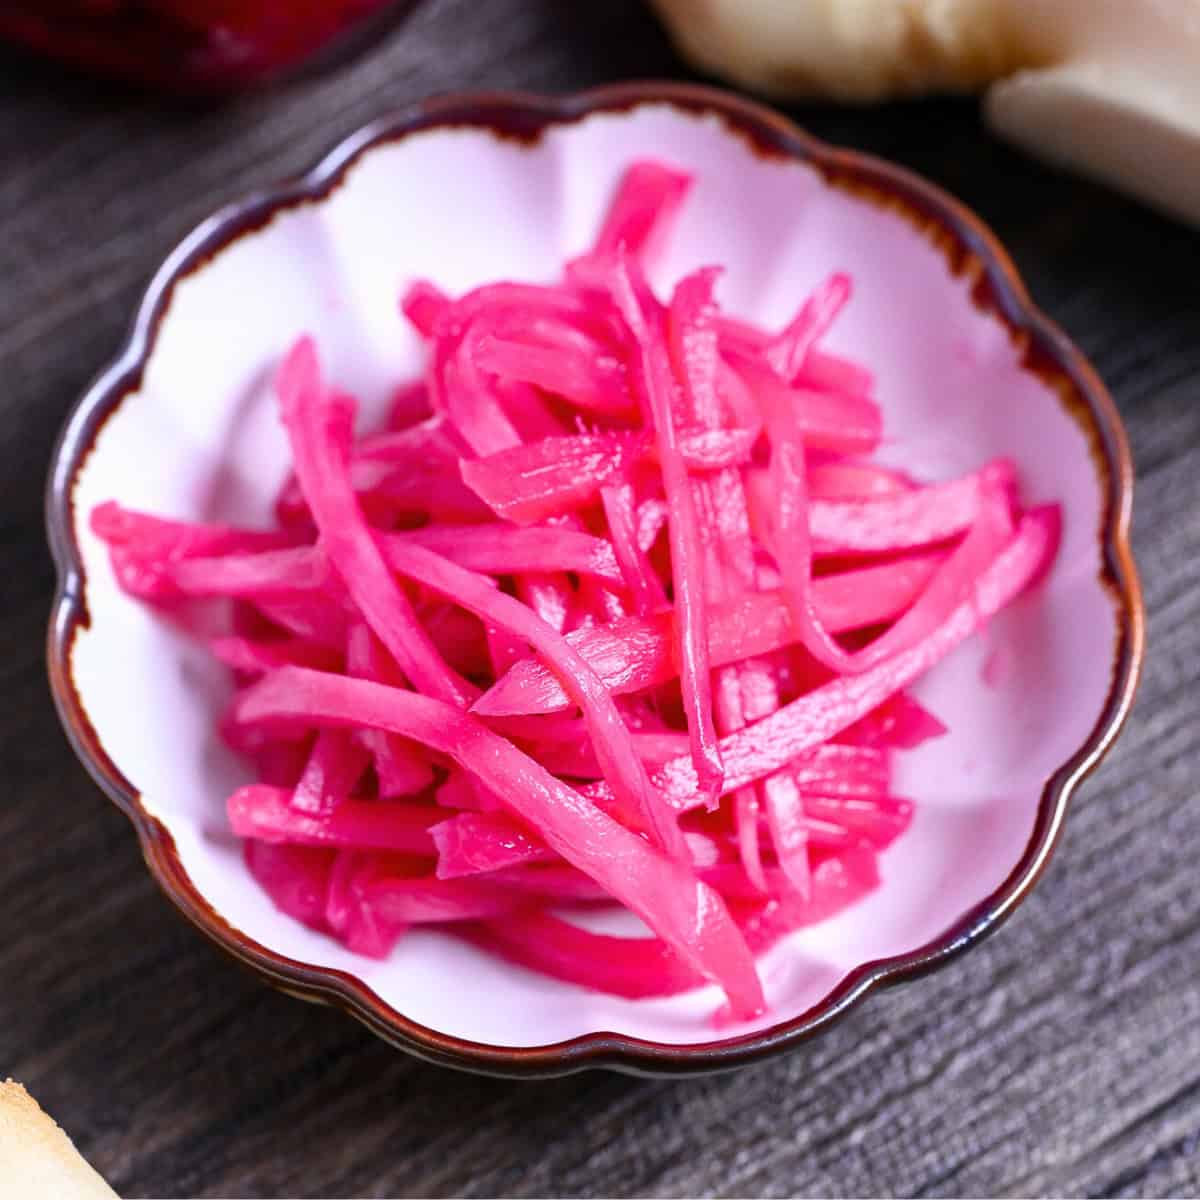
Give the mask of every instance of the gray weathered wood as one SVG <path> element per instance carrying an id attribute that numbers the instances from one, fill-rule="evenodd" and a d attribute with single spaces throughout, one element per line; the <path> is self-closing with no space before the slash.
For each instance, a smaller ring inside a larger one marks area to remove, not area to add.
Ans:
<path id="1" fill-rule="evenodd" d="M 140 288 L 174 242 L 209 211 L 253 185 L 296 171 L 379 110 L 446 89 L 505 85 L 559 91 L 617 78 L 686 73 L 637 1 L 573 6 L 550 0 L 430 0 L 398 35 L 342 75 L 217 111 L 176 107 L 75 80 L 0 53 L 0 518 L 7 558 L 0 582 L 0 753 L 8 785 L 0 812 L 0 1069 L 26 1081 L 122 1194 L 143 1195 L 1195 1195 L 1200 1185 L 1200 925 L 1197 700 L 1200 629 L 1200 238 L 1099 190 L 1042 169 L 985 138 L 968 101 L 853 112 L 813 107 L 797 115 L 817 133 L 893 157 L 944 183 L 991 222 L 1011 248 L 1038 299 L 1094 357 L 1128 420 L 1139 469 L 1136 538 L 1149 603 L 1151 651 L 1138 708 L 1116 752 L 1076 801 L 1061 851 L 1035 895 L 1002 933 L 938 975 L 873 1000 L 804 1051 L 730 1076 L 672 1084 L 593 1074 L 540 1085 L 485 1081 L 427 1068 L 384 1047 L 346 1018 L 281 997 L 231 965 L 171 912 L 143 871 L 130 830 L 77 767 L 58 729 L 44 685 L 41 640 L 52 579 L 41 530 L 41 486 L 52 439 L 70 402 L 116 345 Z"/>

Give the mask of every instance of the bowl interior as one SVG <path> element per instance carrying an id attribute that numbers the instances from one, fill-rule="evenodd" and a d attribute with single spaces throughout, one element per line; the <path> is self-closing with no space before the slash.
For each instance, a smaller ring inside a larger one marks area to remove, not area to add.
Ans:
<path id="1" fill-rule="evenodd" d="M 1091 735 L 1110 691 L 1118 635 L 1115 607 L 1100 579 L 1103 489 L 1086 434 L 1051 386 L 1021 365 L 1020 349 L 999 317 L 980 308 L 928 231 L 898 206 L 829 183 L 804 163 L 761 155 L 720 119 L 661 103 L 552 126 L 531 144 L 472 127 L 439 127 L 376 146 L 361 156 L 325 197 L 287 206 L 192 270 L 174 289 L 138 390 L 125 396 L 102 427 L 75 480 L 72 516 L 86 574 L 87 623 L 73 641 L 71 669 L 80 702 L 107 754 L 170 834 L 193 885 L 232 927 L 286 958 L 355 975 L 396 1011 L 432 1030 L 497 1047 L 534 1046 L 604 1030 L 665 1043 L 709 1043 L 793 1019 L 820 1002 L 855 966 L 913 950 L 941 935 L 1004 881 L 1029 843 L 1045 781 Z M 698 264 L 722 263 L 721 297 L 727 308 L 768 325 L 783 321 L 809 289 L 835 269 L 851 272 L 856 292 L 828 342 L 873 369 L 885 415 L 888 459 L 931 480 L 969 471 L 996 454 L 1016 461 L 1026 501 L 1060 501 L 1065 515 L 1064 543 L 1049 579 L 936 669 L 917 689 L 922 700 L 951 727 L 949 735 L 899 759 L 898 790 L 919 804 L 913 827 L 882 858 L 883 887 L 863 904 L 776 947 L 761 964 L 771 1007 L 758 1026 L 714 1028 L 709 1018 L 719 999 L 713 988 L 670 1000 L 633 1002 L 591 993 L 510 967 L 442 932 L 415 932 L 383 963 L 362 959 L 278 913 L 246 872 L 223 815 L 223 798 L 248 775 L 214 735 L 228 681 L 202 648 L 117 591 L 102 548 L 86 527 L 90 508 L 104 499 L 179 517 L 265 522 L 287 458 L 268 384 L 278 357 L 300 332 L 314 331 L 333 380 L 359 396 L 366 426 L 379 417 L 393 386 L 420 371 L 423 350 L 397 314 L 397 294 L 408 279 L 426 276 L 453 293 L 495 278 L 551 279 L 565 258 L 585 249 L 621 169 L 637 156 L 659 156 L 696 173 L 695 187 L 653 276 L 662 288 Z"/>

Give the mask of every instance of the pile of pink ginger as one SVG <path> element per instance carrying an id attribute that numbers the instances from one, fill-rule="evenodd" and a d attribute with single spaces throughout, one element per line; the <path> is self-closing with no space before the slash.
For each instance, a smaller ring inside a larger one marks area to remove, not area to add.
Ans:
<path id="1" fill-rule="evenodd" d="M 366 955 L 385 956 L 409 926 L 441 924 L 530 969 L 625 997 L 664 996 L 712 981 L 723 989 L 735 1018 L 753 1017 L 765 1006 L 755 958 L 787 932 L 838 913 L 879 886 L 878 855 L 908 827 L 913 805 L 891 792 L 891 755 L 945 731 L 905 690 L 1044 573 L 1057 545 L 1058 510 L 1020 508 L 1013 466 L 999 459 L 964 477 L 926 486 L 870 460 L 882 437 L 870 372 L 820 345 L 851 291 L 845 276 L 831 277 L 779 332 L 763 332 L 720 311 L 715 267 L 682 278 L 664 303 L 647 284 L 645 266 L 689 188 L 687 176 L 647 161 L 625 172 L 594 245 L 551 286 L 496 282 L 452 300 L 427 282 L 409 288 L 401 309 L 429 345 L 425 378 L 398 390 L 384 430 L 355 436 L 356 403 L 324 380 L 313 339 L 300 340 L 280 367 L 275 386 L 294 461 L 270 531 L 184 523 L 101 504 L 91 518 L 126 592 L 174 614 L 218 606 L 227 624 L 209 647 L 233 672 L 236 690 L 220 731 L 255 767 L 258 781 L 228 798 L 228 817 L 253 873 L 281 910 Z M 639 916 L 653 936 L 622 938 L 587 931 L 571 914 L 613 902 Z"/>

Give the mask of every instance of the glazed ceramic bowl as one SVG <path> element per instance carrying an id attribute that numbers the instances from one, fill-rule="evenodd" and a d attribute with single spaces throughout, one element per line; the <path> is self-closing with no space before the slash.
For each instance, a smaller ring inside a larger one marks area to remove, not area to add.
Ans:
<path id="1" fill-rule="evenodd" d="M 91 773 L 133 821 L 150 868 L 169 898 L 211 938 L 289 993 L 342 1005 L 387 1039 L 428 1059 L 502 1074 L 553 1074 L 592 1065 L 672 1073 L 731 1066 L 802 1042 L 879 984 L 913 976 L 974 944 L 1013 911 L 1046 865 L 1074 788 L 1112 742 L 1132 700 L 1143 639 L 1139 591 L 1127 541 L 1132 467 L 1115 406 L 1080 352 L 1032 306 L 1007 256 L 977 219 L 937 189 L 886 163 L 818 143 L 772 112 L 716 91 L 669 85 L 629 85 L 558 100 L 493 94 L 442 99 L 376 122 L 352 137 L 304 178 L 233 205 L 202 225 L 166 262 L 150 287 L 125 348 L 79 403 L 64 432 L 50 478 L 49 529 L 61 576 L 48 647 L 53 688 L 69 737 Z M 620 171 L 639 156 L 660 156 L 695 173 L 695 188 L 653 276 L 659 286 L 708 261 L 726 265 L 722 301 L 732 311 L 772 326 L 834 268 L 852 273 L 856 296 L 828 341 L 876 372 L 890 460 L 931 480 L 967 471 L 997 454 L 1015 460 L 1027 502 L 1059 501 L 1065 518 L 1062 547 L 1049 578 L 938 667 L 918 687 L 919 698 L 950 725 L 950 734 L 898 759 L 898 790 L 918 801 L 913 827 L 881 857 L 882 888 L 858 907 L 782 942 L 760 963 L 771 1009 L 758 1022 L 716 1029 L 714 990 L 634 1003 L 524 972 L 440 931 L 412 933 L 386 962 L 367 961 L 279 913 L 244 869 L 222 803 L 246 772 L 219 744 L 213 726 L 229 683 L 204 651 L 118 591 L 87 514 L 102 499 L 179 517 L 264 521 L 287 458 L 267 384 L 281 353 L 302 330 L 316 330 L 332 377 L 379 414 L 394 384 L 420 370 L 422 349 L 397 316 L 397 295 L 407 279 L 426 275 L 453 294 L 492 278 L 546 279 L 587 244 Z"/>

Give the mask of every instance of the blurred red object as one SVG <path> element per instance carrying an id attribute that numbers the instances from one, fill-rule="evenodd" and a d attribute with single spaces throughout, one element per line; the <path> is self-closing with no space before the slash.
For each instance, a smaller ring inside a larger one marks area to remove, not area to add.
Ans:
<path id="1" fill-rule="evenodd" d="M 272 82 L 303 67 L 325 65 L 361 47 L 412 7 L 415 0 L 0 0 L 0 36 L 68 64 L 145 85 L 179 92 L 212 93 L 235 91 Z"/>

